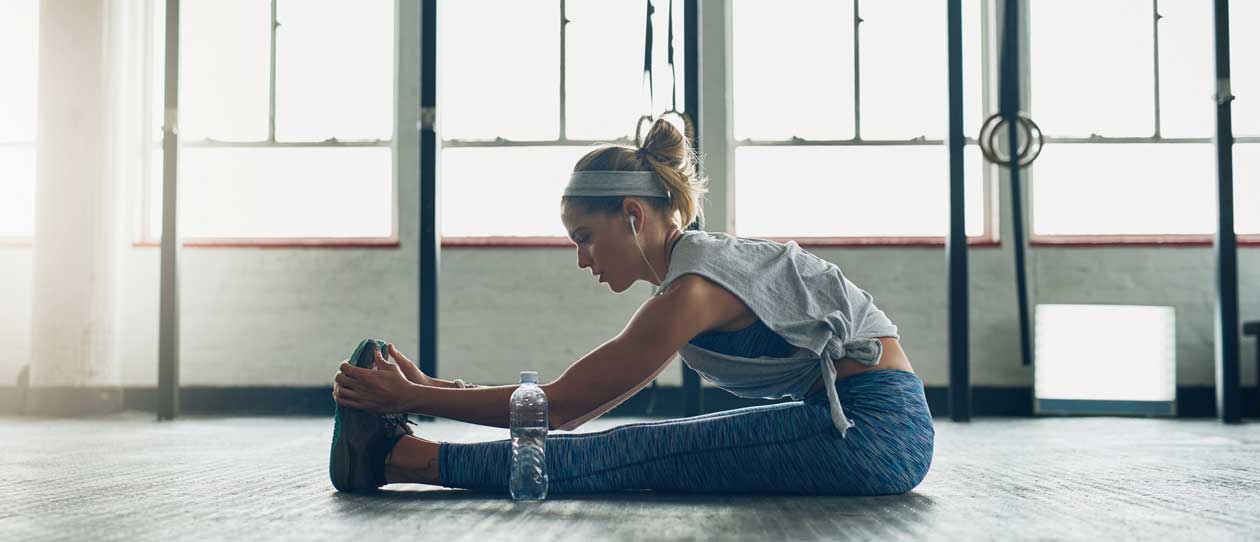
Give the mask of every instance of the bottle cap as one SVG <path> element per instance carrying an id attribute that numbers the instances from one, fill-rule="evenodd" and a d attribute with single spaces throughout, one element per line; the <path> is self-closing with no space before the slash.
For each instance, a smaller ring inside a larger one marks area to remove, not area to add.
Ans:
<path id="1" fill-rule="evenodd" d="M 520 374 L 520 383 L 538 383 L 538 373 L 535 371 L 522 371 Z"/>

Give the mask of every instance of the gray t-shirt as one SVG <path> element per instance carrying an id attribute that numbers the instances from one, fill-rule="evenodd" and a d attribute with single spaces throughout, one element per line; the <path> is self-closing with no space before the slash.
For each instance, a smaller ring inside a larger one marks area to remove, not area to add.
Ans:
<path id="1" fill-rule="evenodd" d="M 875 304 L 871 295 L 848 280 L 835 265 L 800 248 L 795 242 L 781 243 L 768 240 L 736 237 L 725 233 L 687 230 L 672 249 L 669 270 L 656 291 L 657 296 L 680 276 L 691 274 L 702 276 L 718 284 L 743 301 L 766 326 L 798 349 L 791 356 L 749 358 L 718 353 L 689 343 L 678 350 L 685 363 L 714 384 L 740 397 L 775 399 L 785 397 L 801 399 L 821 374 L 828 383 L 836 379 L 833 361 L 847 357 L 869 366 L 877 365 L 883 350 L 879 337 L 898 337 L 898 329 Z M 854 424 L 844 414 L 833 384 L 826 386 L 833 421 L 842 435 Z"/>

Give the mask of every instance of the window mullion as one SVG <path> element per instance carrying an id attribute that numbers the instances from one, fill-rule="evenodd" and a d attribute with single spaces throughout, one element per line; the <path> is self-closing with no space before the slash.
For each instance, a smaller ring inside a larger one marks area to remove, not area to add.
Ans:
<path id="1" fill-rule="evenodd" d="M 270 48 L 269 101 L 268 142 L 274 143 L 276 139 L 276 42 L 277 27 L 280 25 L 277 19 L 277 4 L 278 0 L 271 0 Z"/>
<path id="2" fill-rule="evenodd" d="M 980 87 L 980 118 L 987 118 L 992 100 L 992 77 L 993 63 L 991 57 L 992 50 L 991 37 L 995 33 L 990 19 L 996 10 L 989 0 L 979 0 L 980 59 L 972 59 L 979 62 L 981 82 Z M 994 175 L 994 167 L 981 167 L 981 179 L 984 220 L 983 234 L 986 239 L 998 240 L 1000 229 L 1000 204 L 994 205 L 997 180 Z M 965 145 L 978 144 L 973 138 L 967 136 Z M 964 20 L 964 40 L 966 26 Z M 964 65 L 968 61 L 964 57 Z"/>
<path id="3" fill-rule="evenodd" d="M 859 0 L 853 0 L 853 46 L 854 68 L 854 140 L 861 140 L 861 122 L 860 109 L 861 99 L 860 76 L 860 25 L 862 21 L 860 14 Z"/>
<path id="4" fill-rule="evenodd" d="M 566 15 L 566 0 L 559 0 L 560 8 L 560 45 L 559 50 L 560 62 L 559 107 L 559 129 L 558 140 L 563 141 L 567 140 L 566 86 L 567 88 L 566 53 L 567 48 L 566 37 L 567 25 L 569 22 Z"/>
<path id="5" fill-rule="evenodd" d="M 572 146 L 582 147 L 609 144 L 631 145 L 634 143 L 629 137 L 623 136 L 615 139 L 585 140 L 558 139 L 521 141 L 498 138 L 492 140 L 462 139 L 456 139 L 442 140 L 442 148 L 514 148 Z"/>
<path id="6" fill-rule="evenodd" d="M 1065 143 L 1114 144 L 1166 143 L 1172 144 L 1189 143 L 1212 143 L 1212 137 L 1183 137 L 1165 138 L 1157 136 L 1127 137 L 1120 136 L 1108 137 L 1094 135 L 1086 137 L 1056 136 L 1046 136 L 1042 138 L 1045 143 Z"/>
<path id="7" fill-rule="evenodd" d="M 1154 108 L 1154 138 L 1159 139 L 1161 136 L 1161 115 L 1160 92 L 1160 81 L 1159 26 L 1162 16 L 1159 12 L 1159 0 L 1152 0 L 1153 18 L 1153 52 L 1154 78 L 1153 82 L 1154 100 L 1153 104 Z"/>
<path id="8" fill-rule="evenodd" d="M 181 148 L 338 148 L 361 147 L 392 147 L 392 141 L 386 140 L 340 140 L 332 139 L 321 141 L 313 141 L 309 142 L 295 141 L 277 142 L 273 141 L 257 142 L 241 142 L 206 139 L 202 140 L 185 142 L 181 143 Z"/>

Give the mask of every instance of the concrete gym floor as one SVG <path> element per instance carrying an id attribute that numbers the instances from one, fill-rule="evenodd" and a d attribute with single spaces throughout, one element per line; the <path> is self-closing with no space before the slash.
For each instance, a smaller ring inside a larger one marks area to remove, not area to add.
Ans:
<path id="1" fill-rule="evenodd" d="M 390 486 L 376 495 L 337 494 L 328 483 L 326 464 L 332 419 L 320 417 L 185 418 L 172 423 L 156 423 L 150 414 L 129 413 L 101 418 L 64 420 L 0 418 L 0 540 L 410 540 L 600 540 L 1073 539 L 1081 540 L 1152 539 L 1240 540 L 1260 538 L 1260 423 L 1225 426 L 1216 421 L 1109 418 L 991 418 L 960 424 L 938 419 L 935 461 L 924 483 L 906 495 L 871 498 L 695 495 L 646 492 L 553 496 L 543 503 L 512 503 L 507 496 L 422 486 Z M 439 440 L 469 441 L 505 438 L 506 430 L 442 420 L 417 425 L 418 435 Z M 609 417 L 589 423 L 581 433 L 641 420 Z"/>

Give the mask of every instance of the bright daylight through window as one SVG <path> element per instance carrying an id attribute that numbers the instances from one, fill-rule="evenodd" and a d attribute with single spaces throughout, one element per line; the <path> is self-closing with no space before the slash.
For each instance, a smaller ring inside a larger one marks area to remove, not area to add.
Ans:
<path id="1" fill-rule="evenodd" d="M 442 231 L 444 237 L 541 236 L 567 238 L 559 219 L 560 196 L 576 161 L 597 144 L 610 141 L 632 146 L 635 121 L 648 110 L 643 75 L 645 4 L 640 0 L 570 0 L 547 2 L 464 1 L 440 3 L 438 11 L 438 94 Z M 670 108 L 672 75 L 667 60 L 668 1 L 657 0 L 654 16 L 653 65 L 654 113 L 659 114 Z M 683 110 L 683 2 L 675 0 L 673 21 L 678 110 Z M 560 27 L 561 8 L 568 23 Z"/>
<path id="2" fill-rule="evenodd" d="M 734 104 L 736 231 L 742 236 L 813 238 L 943 237 L 948 229 L 948 150 L 945 144 L 948 113 L 945 2 L 927 2 L 908 10 L 902 3 L 809 0 L 789 2 L 733 2 L 732 69 Z M 965 131 L 974 138 L 982 118 L 982 15 L 979 0 L 965 0 L 963 4 Z M 983 162 L 974 143 L 966 146 L 966 234 L 975 238 L 991 231 L 990 206 L 994 193 L 985 189 Z"/>
<path id="3" fill-rule="evenodd" d="M 0 10 L 5 14 L 0 19 L 0 72 L 6 76 L 0 87 L 0 195 L 0 240 L 7 238 L 30 238 L 34 229 L 35 171 L 35 120 L 37 104 L 38 16 L 38 0 L 0 0 Z"/>
<path id="4" fill-rule="evenodd" d="M 273 56 L 271 3 L 252 0 L 183 0 L 181 10 L 180 199 L 198 204 L 181 206 L 181 235 L 191 238 L 285 239 L 289 238 L 386 239 L 393 235 L 395 210 L 393 168 L 395 23 L 393 1 L 337 2 L 276 1 Z M 164 2 L 155 2 L 153 42 L 153 149 L 146 233 L 151 240 L 160 238 L 162 78 Z"/>
<path id="5" fill-rule="evenodd" d="M 1046 135 L 1047 146 L 1032 169 L 1032 225 L 1034 234 L 1042 236 L 1209 235 L 1217 228 L 1214 83 L 1212 8 L 1210 2 L 1158 2 L 1158 13 L 1151 0 L 1038 0 L 1030 4 L 1031 112 Z M 1260 17 L 1260 2 L 1230 2 L 1233 102 L 1235 225 L 1238 234 L 1260 234 L 1260 148 L 1260 62 L 1239 62 L 1260 50 L 1260 34 L 1249 30 Z M 1105 47 L 1081 36 L 1110 36 Z"/>

